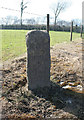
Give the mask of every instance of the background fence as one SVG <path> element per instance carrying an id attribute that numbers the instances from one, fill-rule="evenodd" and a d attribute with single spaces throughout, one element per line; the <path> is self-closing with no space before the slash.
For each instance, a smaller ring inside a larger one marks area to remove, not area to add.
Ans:
<path id="1" fill-rule="evenodd" d="M 9 13 L 13 15 L 11 17 L 10 15 L 0 19 L 0 29 L 17 29 L 21 30 L 19 29 L 30 30 L 34 29 L 39 30 L 46 30 L 47 19 L 47 15 L 46 14 L 44 15 L 34 13 L 24 12 L 23 11 L 23 15 L 24 15 L 27 17 L 25 19 L 24 16 L 23 17 L 23 19 L 21 15 L 21 18 L 16 17 L 18 16 L 13 16 L 14 11 L 17 15 L 17 11 L 20 15 L 21 13 L 21 11 L 19 10 L 13 9 L 2 7 L 0 8 L 3 9 L 5 11 L 11 12 Z M 49 28 L 50 30 L 59 31 L 65 31 L 70 32 L 71 22 L 61 20 L 57 21 L 57 23 L 55 26 L 54 23 L 55 19 L 53 17 L 49 16 L 49 26 L 50 24 Z M 74 20 L 73 22 L 73 32 L 77 32 L 80 33 L 81 29 L 81 25 L 77 25 L 77 22 L 76 24 Z"/>
<path id="2" fill-rule="evenodd" d="M 11 16 L 7 16 L 7 17 L 1 19 L 0 24 L 0 30 L 1 28 L 0 32 L 2 33 L 2 59 L 3 61 L 14 58 L 20 55 L 25 53 L 26 51 L 26 46 L 25 37 L 26 33 L 30 30 L 45 30 L 49 31 L 50 30 L 51 45 L 53 45 L 56 43 L 54 42 L 59 42 L 66 41 L 66 39 L 70 41 L 72 39 L 70 34 L 71 28 L 70 30 L 71 26 L 71 22 L 60 21 L 59 20 L 55 26 L 54 23 L 54 18 L 52 18 L 49 14 L 41 15 L 40 15 L 33 13 L 24 12 L 24 13 L 26 16 L 26 18 L 23 17 L 22 21 L 22 25 L 21 23 L 21 19 L 20 19 L 15 16 L 16 17 Z M 72 32 L 79 33 L 79 34 L 76 34 L 75 35 L 75 36 L 77 35 L 77 37 L 80 36 L 80 31 L 82 34 L 81 30 L 81 26 L 75 25 L 73 22 L 73 28 Z M 7 11 L 10 11 L 11 13 L 15 12 L 19 12 L 20 14 L 20 11 L 8 8 L 5 8 L 3 7 L 1 8 Z M 28 17 L 28 15 L 31 15 L 31 18 Z M 61 38 L 57 36 L 62 36 Z M 67 33 L 64 33 L 65 31 Z M 72 38 L 74 35 L 74 33 L 73 35 Z M 54 40 L 57 39 L 59 40 Z M 61 33 L 62 31 L 63 33 Z"/>

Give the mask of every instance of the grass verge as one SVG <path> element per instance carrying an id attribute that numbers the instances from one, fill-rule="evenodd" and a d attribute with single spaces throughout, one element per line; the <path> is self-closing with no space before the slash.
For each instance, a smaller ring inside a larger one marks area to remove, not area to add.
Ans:
<path id="1" fill-rule="evenodd" d="M 3 61 L 14 58 L 17 56 L 18 56 L 26 52 L 26 43 L 25 36 L 28 31 L 29 30 L 0 30 L 0 31 L 2 34 L 2 59 Z M 69 42 L 70 42 L 70 32 L 64 32 L 50 31 L 50 46 L 52 46 L 56 44 L 56 43 Z M 73 33 L 73 40 L 75 40 L 79 38 L 80 38 L 80 33 Z"/>

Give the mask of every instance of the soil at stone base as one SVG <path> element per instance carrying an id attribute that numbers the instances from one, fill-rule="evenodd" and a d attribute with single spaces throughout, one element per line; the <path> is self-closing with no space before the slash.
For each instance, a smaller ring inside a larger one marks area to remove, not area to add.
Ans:
<path id="1" fill-rule="evenodd" d="M 81 39 L 78 40 L 70 43 L 63 43 L 57 44 L 53 47 L 51 47 L 51 69 L 50 73 L 51 75 L 50 79 L 51 81 L 51 85 L 50 87 L 40 88 L 34 91 L 27 90 L 28 86 L 27 87 L 26 68 L 26 54 L 22 57 L 20 57 L 14 60 L 9 63 L 9 61 L 4 63 L 3 62 L 2 76 L 3 74 L 2 92 L 2 96 L 0 99 L 2 103 L 2 120 L 26 120 L 34 118 L 35 119 L 53 118 L 60 119 L 60 118 L 65 119 L 72 119 L 83 120 L 84 116 L 84 104 L 83 106 L 84 94 L 83 85 L 84 85 L 83 81 L 82 72 L 82 62 L 83 62 L 82 58 L 82 54 L 83 50 L 82 45 L 83 44 Z"/>

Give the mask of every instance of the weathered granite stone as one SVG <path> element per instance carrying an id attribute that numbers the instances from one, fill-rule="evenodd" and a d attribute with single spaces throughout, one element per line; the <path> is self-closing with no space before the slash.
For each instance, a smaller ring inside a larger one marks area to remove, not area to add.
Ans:
<path id="1" fill-rule="evenodd" d="M 28 32 L 26 36 L 27 53 L 27 71 L 28 87 L 30 89 L 36 89 L 34 88 L 49 86 L 50 84 L 50 38 L 48 33 L 47 32 L 39 31 L 30 31 L 32 32 Z"/>

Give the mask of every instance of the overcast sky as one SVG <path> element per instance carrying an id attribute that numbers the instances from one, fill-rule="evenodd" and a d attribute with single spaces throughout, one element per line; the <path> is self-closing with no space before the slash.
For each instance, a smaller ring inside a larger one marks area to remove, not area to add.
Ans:
<path id="1" fill-rule="evenodd" d="M 49 13 L 51 17 L 54 17 L 54 15 L 51 9 L 50 8 L 50 7 L 52 4 L 57 2 L 57 0 L 23 0 L 25 4 L 27 1 L 31 1 L 27 4 L 27 8 L 23 11 L 26 12 L 33 13 L 45 16 Z M 67 8 L 65 11 L 60 14 L 59 19 L 64 20 L 71 21 L 73 19 L 82 19 L 82 1 L 84 0 L 65 0 L 70 3 L 70 6 L 68 7 Z M 18 16 L 19 19 L 20 17 L 20 12 L 11 11 L 11 10 L 2 9 L 1 7 L 4 7 L 13 9 L 20 10 L 20 4 L 22 0 L 0 0 L 0 18 L 3 17 L 10 16 L 8 15 L 14 16 Z M 31 18 L 38 17 L 40 16 L 36 16 L 32 14 L 28 14 L 24 13 L 23 18 L 28 18 L 33 17 Z"/>

